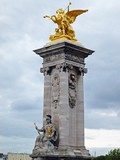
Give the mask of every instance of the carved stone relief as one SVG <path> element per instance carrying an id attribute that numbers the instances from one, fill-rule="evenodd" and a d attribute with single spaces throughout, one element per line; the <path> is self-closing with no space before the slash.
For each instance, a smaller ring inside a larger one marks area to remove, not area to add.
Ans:
<path id="1" fill-rule="evenodd" d="M 65 55 L 66 59 L 76 62 L 83 63 L 84 63 L 84 59 L 78 56 L 73 55 L 69 54 L 67 54 Z"/>
<path id="2" fill-rule="evenodd" d="M 77 55 L 67 54 L 52 54 L 54 55 L 50 55 L 44 58 L 44 63 L 52 62 L 57 61 L 61 59 L 65 59 L 64 58 L 72 61 L 80 63 L 84 63 L 84 59 L 78 56 L 79 55 L 75 56 Z"/>
<path id="3" fill-rule="evenodd" d="M 61 59 L 64 58 L 64 54 L 53 54 L 55 55 L 50 55 L 44 58 L 44 63 L 46 63 L 56 61 Z M 57 51 L 57 53 L 58 53 L 58 52 Z"/>
<path id="4" fill-rule="evenodd" d="M 51 68 L 49 67 L 43 67 L 45 68 L 40 68 L 40 72 L 44 74 L 45 75 L 46 75 L 50 74 Z"/>
<path id="5" fill-rule="evenodd" d="M 58 64 L 56 65 L 56 69 L 60 71 L 59 72 L 64 71 L 67 72 L 65 71 L 69 71 L 69 69 L 73 69 L 73 65 L 71 64 L 69 64 L 65 62 L 64 63 Z"/>
<path id="6" fill-rule="evenodd" d="M 76 93 L 77 95 L 76 90 L 76 78 L 74 73 L 71 73 L 69 77 L 69 106 L 72 108 L 74 108 L 76 104 Z"/>
<path id="7" fill-rule="evenodd" d="M 58 74 L 56 74 L 58 73 L 54 74 L 52 81 L 52 102 L 54 107 L 57 108 L 59 102 L 60 90 L 60 79 Z"/>

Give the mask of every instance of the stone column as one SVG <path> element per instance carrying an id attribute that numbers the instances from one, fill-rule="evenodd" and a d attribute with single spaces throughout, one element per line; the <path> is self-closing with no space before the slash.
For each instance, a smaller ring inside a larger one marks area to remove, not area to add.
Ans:
<path id="1" fill-rule="evenodd" d="M 72 43 L 65 41 L 50 45 L 49 45 L 39 49 L 35 50 L 36 54 L 43 58 L 43 67 L 40 71 L 44 73 L 44 108 L 43 114 L 44 112 L 43 118 L 48 114 L 51 114 L 53 122 L 57 128 L 59 133 L 59 142 L 58 149 L 54 155 L 52 152 L 52 159 L 56 158 L 61 159 L 61 158 L 66 159 L 70 156 L 75 157 L 71 159 L 90 159 L 89 152 L 85 149 L 84 142 L 84 95 L 83 80 L 83 76 L 86 70 L 85 67 L 85 58 L 92 54 L 94 51 L 88 49 L 80 46 L 80 45 Z M 43 157 L 47 157 L 44 154 Z"/>

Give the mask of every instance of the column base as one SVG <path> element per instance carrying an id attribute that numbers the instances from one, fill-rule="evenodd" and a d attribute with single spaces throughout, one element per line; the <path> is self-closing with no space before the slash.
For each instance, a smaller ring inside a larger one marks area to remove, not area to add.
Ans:
<path id="1" fill-rule="evenodd" d="M 63 155 L 41 155 L 37 157 L 32 157 L 33 160 L 91 160 L 91 156 L 87 157 L 89 156 L 77 156 Z"/>
<path id="2" fill-rule="evenodd" d="M 91 157 L 88 150 L 87 150 L 83 147 L 79 150 L 71 150 L 73 151 L 69 150 L 59 150 L 52 152 L 39 152 L 39 153 L 35 155 L 36 154 L 32 154 L 29 156 L 33 158 L 33 160 L 91 160 Z"/>

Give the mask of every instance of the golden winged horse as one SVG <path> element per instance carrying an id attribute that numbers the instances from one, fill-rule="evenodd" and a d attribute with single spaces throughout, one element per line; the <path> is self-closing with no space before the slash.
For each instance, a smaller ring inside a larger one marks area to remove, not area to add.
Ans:
<path id="1" fill-rule="evenodd" d="M 87 10 L 73 10 L 69 11 L 69 5 L 71 5 L 71 3 L 69 3 L 67 12 L 64 12 L 66 11 L 62 9 L 58 9 L 56 12 L 56 15 L 48 16 L 44 16 L 44 18 L 48 18 L 52 20 L 52 21 L 58 25 L 58 28 L 55 28 L 55 33 L 54 35 L 50 35 L 49 39 L 52 41 L 57 40 L 63 38 L 61 39 L 66 39 L 74 41 L 78 41 L 75 38 L 75 32 L 72 27 L 71 24 L 75 21 L 77 16 L 84 13 L 85 12 L 89 11 Z"/>

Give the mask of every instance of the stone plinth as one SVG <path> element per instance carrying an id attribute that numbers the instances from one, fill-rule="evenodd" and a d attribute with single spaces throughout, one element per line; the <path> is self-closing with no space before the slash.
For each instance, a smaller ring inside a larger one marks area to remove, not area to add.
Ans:
<path id="1" fill-rule="evenodd" d="M 34 160 L 91 160 L 91 157 L 89 156 L 90 157 L 86 156 L 79 156 L 65 155 L 42 155 L 42 156 L 34 158 Z"/>
<path id="2" fill-rule="evenodd" d="M 64 159 L 68 160 L 72 158 L 73 159 L 78 160 L 86 159 L 90 159 L 89 152 L 85 149 L 84 142 L 84 100 L 83 77 L 87 70 L 85 67 L 85 58 L 92 54 L 93 52 L 92 50 L 79 46 L 81 45 L 71 43 L 66 41 L 46 46 L 42 48 L 33 51 L 38 55 L 43 58 L 43 66 L 40 70 L 44 75 L 44 103 L 43 126 L 45 122 L 45 116 L 49 113 L 52 117 L 52 121 L 58 131 L 59 135 L 59 142 L 57 150 L 51 156 L 50 154 L 42 156 L 42 155 L 38 156 L 46 160 L 51 159 Z"/>
<path id="3" fill-rule="evenodd" d="M 49 154 L 51 153 L 44 154 L 40 156 L 34 157 L 36 156 L 31 157 L 35 160 L 91 160 L 91 156 L 90 156 L 86 155 L 88 156 L 84 155 L 83 156 L 78 153 L 74 154 L 68 154 L 64 152 L 65 153 L 58 152 L 60 153 L 57 152 L 55 153 L 53 153 Z"/>

